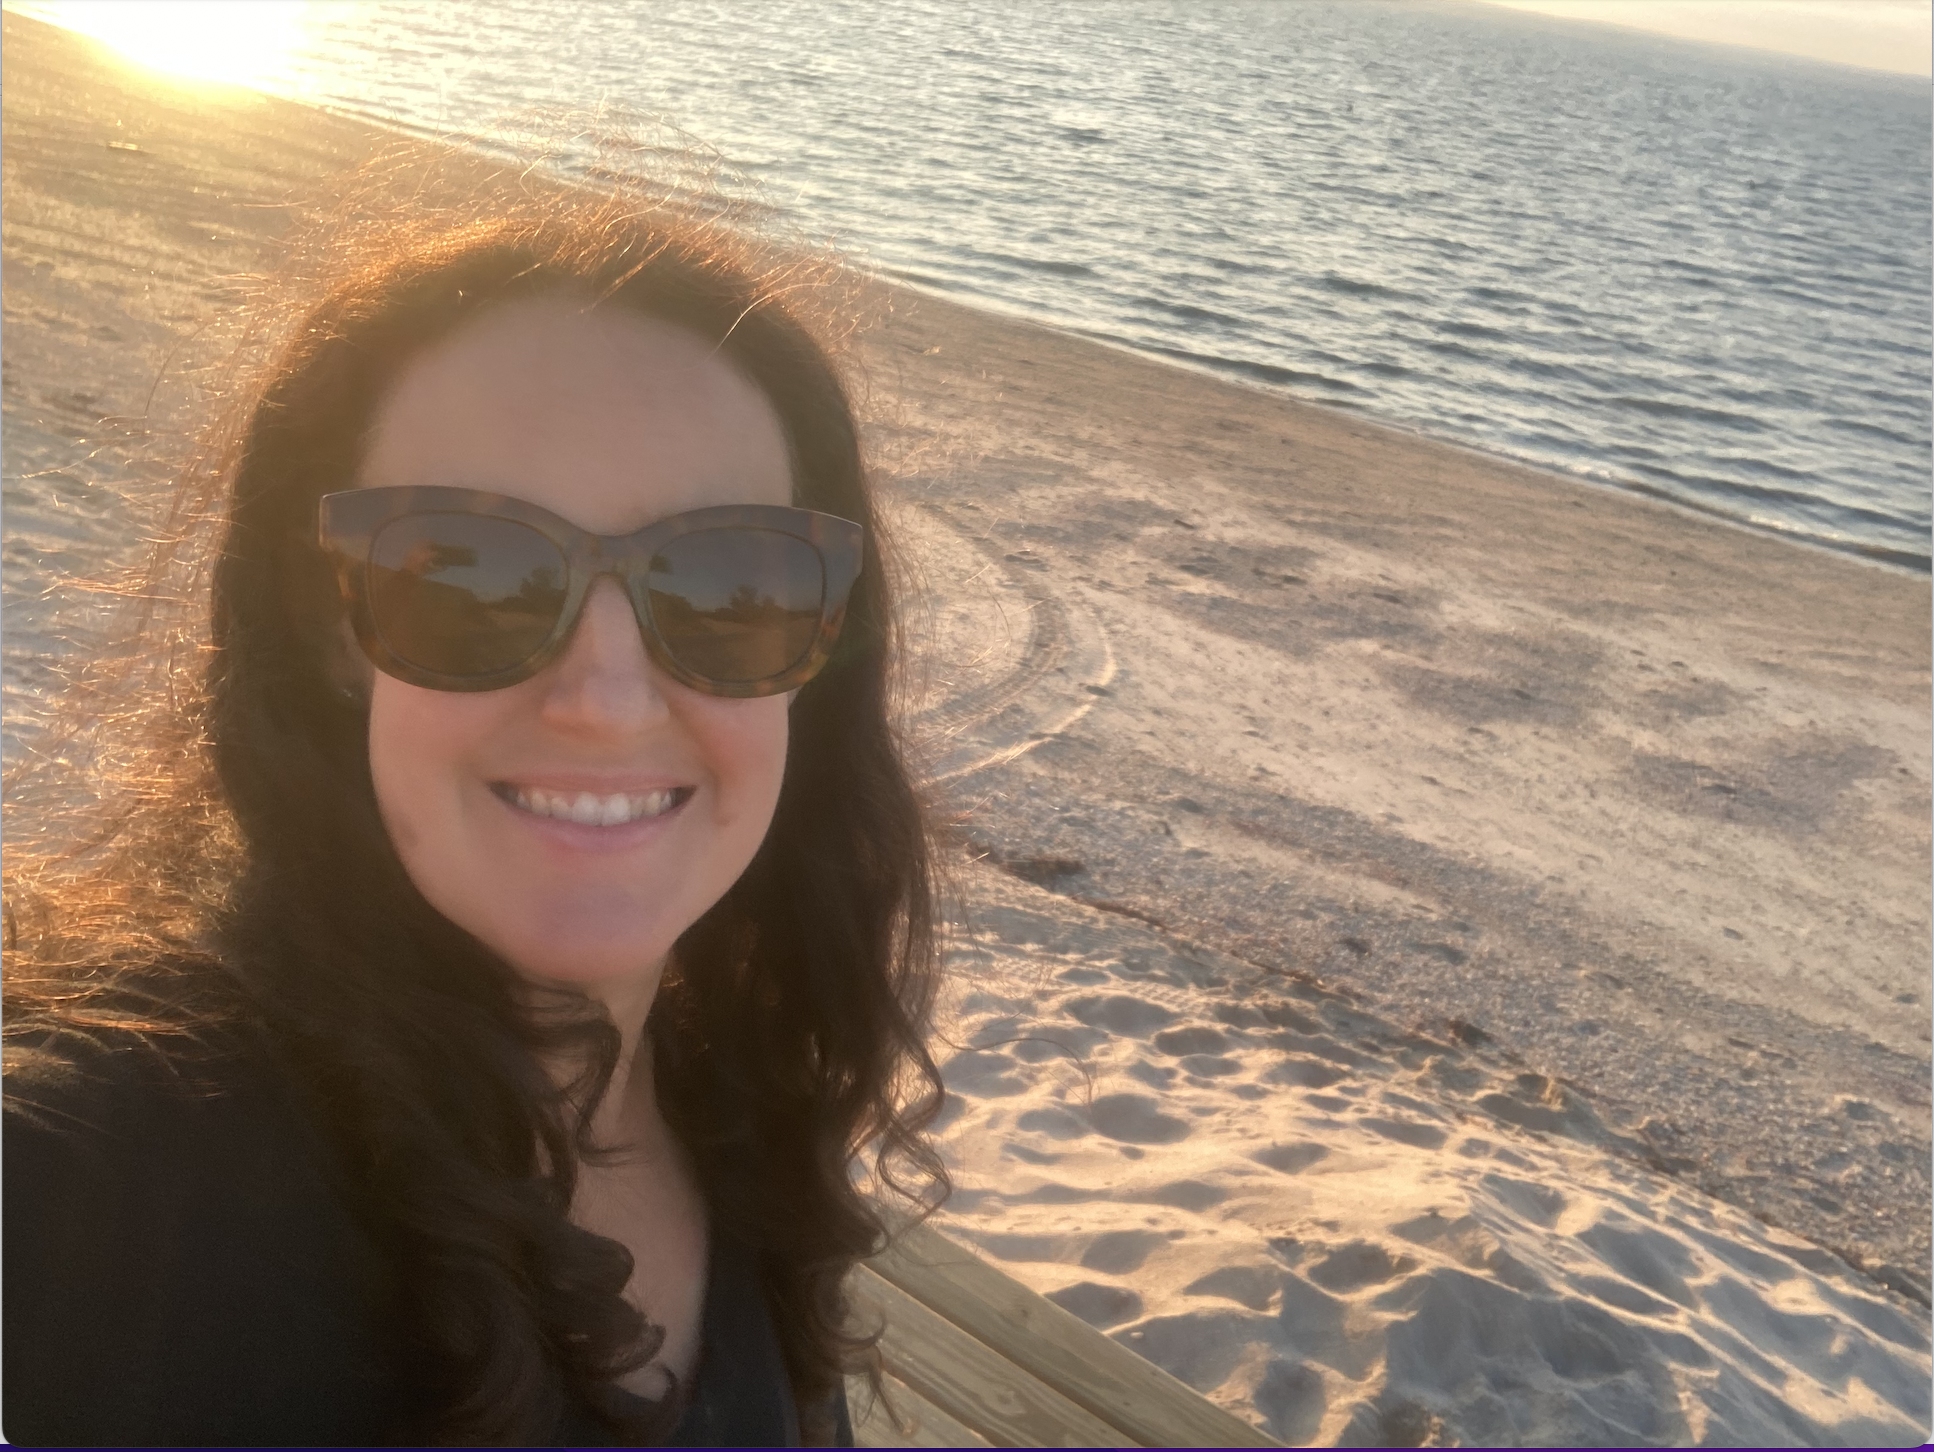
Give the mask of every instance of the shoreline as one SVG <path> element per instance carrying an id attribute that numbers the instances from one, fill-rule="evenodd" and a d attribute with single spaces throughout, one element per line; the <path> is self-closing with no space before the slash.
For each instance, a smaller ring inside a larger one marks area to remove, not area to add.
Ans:
<path id="1" fill-rule="evenodd" d="M 1183 358 L 1162 350 L 1140 347 L 1115 336 L 1069 322 L 1040 317 L 991 296 L 886 272 L 873 275 L 886 285 L 961 306 L 1045 328 L 1237 388 L 1248 389 L 1309 407 L 1334 410 L 1400 435 L 1443 448 L 1459 450 L 1484 460 L 1537 471 L 1558 482 L 1583 485 L 1619 496 L 1635 496 L 1705 520 L 1715 520 L 1745 531 L 1917 578 L 1934 574 L 1934 556 L 1916 555 L 1887 547 L 1801 534 L 1781 525 L 1753 520 L 1721 508 L 1684 500 L 1657 486 L 1628 477 L 1569 470 L 1543 460 L 1451 437 L 1356 405 L 1300 394 L 1289 386 L 1240 376 L 1209 361 Z"/>
<path id="2" fill-rule="evenodd" d="M 947 1005 L 933 1040 L 951 1092 L 937 1141 L 963 1184 L 945 1223 L 1008 1271 L 1279 1436 L 1641 1441 L 1900 1438 L 1924 1399 L 1928 1309 L 1929 586 L 1927 576 L 1816 547 L 1577 478 L 899 284 L 871 283 L 876 320 L 851 351 L 870 452 L 917 592 L 907 600 L 918 691 L 905 730 L 962 825 Z M 279 100 L 116 77 L 111 60 L 6 13 L 8 596 L 103 566 L 122 545 L 120 484 L 137 465 L 103 420 L 135 411 L 164 359 L 275 246 L 283 205 L 371 146 L 365 122 Z M 61 612 L 10 619 L 8 705 L 33 683 L 35 628 Z M 1434 1357 L 1488 1315 L 1511 1336 L 1493 1361 Z M 169 370 L 152 425 L 159 439 L 193 403 L 193 374 Z M 1494 1419 L 1502 1387 L 1537 1386 L 1522 1424 Z M 1551 1358 L 1612 1356 L 1616 1374 L 1576 1378 Z M 1841 1358 L 1793 1349 L 1817 1332 Z M 1619 1421 L 1638 1398 L 1663 1420 Z"/>

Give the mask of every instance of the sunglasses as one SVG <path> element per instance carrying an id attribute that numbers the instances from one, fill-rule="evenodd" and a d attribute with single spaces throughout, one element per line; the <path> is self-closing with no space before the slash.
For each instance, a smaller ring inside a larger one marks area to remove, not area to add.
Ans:
<path id="1" fill-rule="evenodd" d="M 671 676 L 695 690 L 723 697 L 760 697 L 796 689 L 823 667 L 839 633 L 849 592 L 861 569 L 863 528 L 836 516 L 785 506 L 731 505 L 699 509 L 666 518 L 628 536 L 596 536 L 522 500 L 474 490 L 423 486 L 361 489 L 325 495 L 319 503 L 318 541 L 333 560 L 358 643 L 376 668 L 412 685 L 443 691 L 488 691 L 512 686 L 533 676 L 560 653 L 572 634 L 592 581 L 609 574 L 624 584 L 650 657 Z"/>

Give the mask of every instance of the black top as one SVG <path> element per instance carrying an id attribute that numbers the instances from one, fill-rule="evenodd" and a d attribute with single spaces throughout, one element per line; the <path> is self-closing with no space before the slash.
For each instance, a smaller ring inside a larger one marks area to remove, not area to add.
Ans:
<path id="1" fill-rule="evenodd" d="M 4 1140 L 4 1387 L 0 1433 L 17 1445 L 371 1445 L 395 1441 L 408 1419 L 412 1381 L 383 1257 L 353 1212 L 320 1137 L 266 1070 L 225 1061 L 214 1089 L 179 1080 L 162 1058 L 137 1047 L 81 1055 L 32 1052 L 8 1067 Z M 708 1274 L 699 1367 L 688 1406 L 670 1441 L 679 1446 L 800 1445 L 799 1419 L 755 1263 L 747 1251 L 715 1235 Z M 555 1436 L 561 1446 L 609 1441 L 589 1408 L 574 1408 Z M 843 1396 L 834 1407 L 840 1445 L 852 1445 Z"/>

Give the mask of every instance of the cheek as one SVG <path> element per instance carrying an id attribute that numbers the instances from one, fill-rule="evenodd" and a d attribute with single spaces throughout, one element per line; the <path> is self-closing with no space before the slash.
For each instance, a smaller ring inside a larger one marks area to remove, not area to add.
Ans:
<path id="1" fill-rule="evenodd" d="M 477 730 L 476 709 L 483 699 L 419 689 L 377 673 L 370 687 L 368 750 L 372 782 L 379 811 L 399 854 L 407 860 L 422 846 L 426 833 L 433 831 L 436 812 L 450 805 L 455 777 L 451 768 Z"/>
<path id="2" fill-rule="evenodd" d="M 789 717 L 786 696 L 745 700 L 707 700 L 702 730 L 709 745 L 710 766 L 720 789 L 721 806 L 733 816 L 756 815 L 761 834 L 775 806 L 784 774 L 789 740 Z"/>

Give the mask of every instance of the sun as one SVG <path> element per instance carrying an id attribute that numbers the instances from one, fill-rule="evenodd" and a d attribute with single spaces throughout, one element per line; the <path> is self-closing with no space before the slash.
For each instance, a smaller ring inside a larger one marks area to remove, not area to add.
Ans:
<path id="1" fill-rule="evenodd" d="M 259 84 L 275 76 L 303 40 L 302 21 L 305 5 L 298 0 L 56 0 L 42 5 L 20 7 L 62 26 L 97 38 L 135 62 L 178 75 L 248 85 Z"/>

